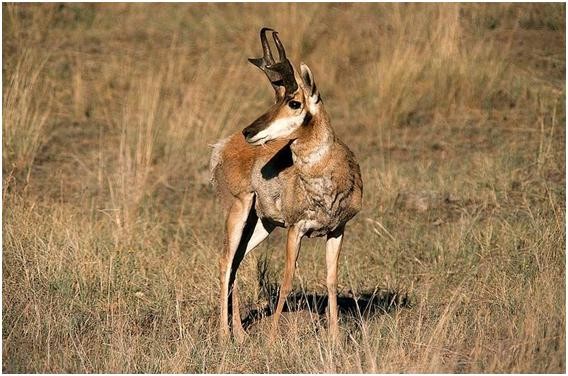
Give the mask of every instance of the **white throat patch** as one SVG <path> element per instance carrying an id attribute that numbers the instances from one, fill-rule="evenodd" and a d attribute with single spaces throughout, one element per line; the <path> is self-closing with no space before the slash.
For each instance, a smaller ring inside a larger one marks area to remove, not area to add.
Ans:
<path id="1" fill-rule="evenodd" d="M 301 126 L 304 120 L 306 113 L 303 113 L 297 116 L 278 119 L 274 121 L 266 128 L 255 135 L 249 142 L 254 145 L 261 145 L 271 140 L 288 137 L 292 132 Z"/>
<path id="2" fill-rule="evenodd" d="M 299 157 L 294 153 L 292 153 L 293 163 L 299 163 L 307 165 L 314 164 L 318 162 L 330 151 L 332 144 L 330 143 L 325 143 L 320 145 L 314 150 L 309 154 L 305 156 Z"/>

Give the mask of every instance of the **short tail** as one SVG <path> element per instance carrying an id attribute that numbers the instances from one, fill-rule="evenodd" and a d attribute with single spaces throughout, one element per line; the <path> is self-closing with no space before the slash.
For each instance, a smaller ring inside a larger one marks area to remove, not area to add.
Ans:
<path id="1" fill-rule="evenodd" d="M 210 182 L 216 191 L 218 187 L 217 182 L 216 174 L 222 160 L 222 157 L 221 157 L 223 149 L 227 143 L 230 137 L 228 137 L 218 141 L 216 144 L 211 145 L 212 149 L 209 166 L 210 176 Z"/>

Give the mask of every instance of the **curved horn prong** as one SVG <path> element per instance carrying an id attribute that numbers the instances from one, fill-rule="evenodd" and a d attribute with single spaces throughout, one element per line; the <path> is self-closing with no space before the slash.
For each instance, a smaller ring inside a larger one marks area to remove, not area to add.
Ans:
<path id="1" fill-rule="evenodd" d="M 263 50 L 264 58 L 266 61 L 267 65 L 275 64 L 274 63 L 274 61 L 270 48 L 266 35 L 266 31 L 273 31 L 274 33 L 274 30 L 269 28 L 263 27 L 260 32 L 260 37 Z"/>
<path id="2" fill-rule="evenodd" d="M 286 60 L 286 55 L 284 47 L 278 36 L 278 32 L 274 31 L 273 34 L 273 38 L 277 48 L 279 55 L 279 60 L 282 61 Z"/>
<path id="3" fill-rule="evenodd" d="M 294 93 L 298 87 L 294 74 L 294 70 L 289 60 L 287 59 L 284 47 L 280 40 L 277 32 L 272 29 L 264 26 L 260 31 L 260 37 L 263 50 L 263 57 L 259 58 L 249 58 L 249 62 L 250 62 L 262 70 L 267 76 L 272 85 L 275 90 L 277 97 L 283 95 L 277 88 L 284 86 L 286 93 Z M 266 31 L 271 31 L 273 34 L 274 43 L 276 44 L 280 58 L 278 62 L 275 61 L 272 55 L 271 49 L 266 36 Z"/>
<path id="4" fill-rule="evenodd" d="M 264 59 L 262 58 L 249 58 L 248 61 L 261 69 L 265 68 L 264 67 Z"/>

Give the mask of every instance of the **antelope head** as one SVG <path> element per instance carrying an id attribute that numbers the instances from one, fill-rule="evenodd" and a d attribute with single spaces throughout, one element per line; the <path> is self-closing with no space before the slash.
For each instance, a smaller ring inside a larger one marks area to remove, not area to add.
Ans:
<path id="1" fill-rule="evenodd" d="M 253 145 L 261 145 L 273 140 L 282 139 L 293 140 L 297 138 L 302 127 L 309 124 L 314 115 L 318 113 L 322 103 L 311 71 L 308 66 L 302 63 L 300 67 L 300 76 L 298 77 L 291 63 L 286 56 L 286 52 L 277 32 L 268 28 L 261 28 L 260 37 L 263 50 L 263 57 L 248 60 L 261 69 L 267 76 L 275 91 L 276 103 L 270 107 L 268 111 L 262 115 L 242 131 L 246 141 Z M 274 60 L 266 35 L 267 30 L 271 32 L 279 55 L 279 61 Z"/>

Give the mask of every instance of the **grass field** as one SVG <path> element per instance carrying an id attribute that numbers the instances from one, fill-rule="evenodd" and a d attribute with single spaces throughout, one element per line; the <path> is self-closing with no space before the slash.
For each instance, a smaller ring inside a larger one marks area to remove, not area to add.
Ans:
<path id="1" fill-rule="evenodd" d="M 2 5 L 3 49 L 3 150 L 2 367 L 4 372 L 500 372 L 565 372 L 565 147 L 566 143 L 565 4 L 319 4 L 130 4 Z M 260 315 L 271 308 L 283 268 L 285 235 L 279 230 L 247 258 L 239 271 L 242 307 L 250 335 L 244 345 L 218 343 L 218 259 L 222 243 L 223 213 L 208 182 L 209 144 L 246 126 L 269 107 L 274 94 L 264 75 L 245 60 L 260 55 L 258 28 L 266 25 L 277 29 L 294 64 L 309 63 L 337 133 L 356 153 L 364 180 L 364 209 L 349 223 L 340 262 L 339 285 L 341 338 L 335 346 L 328 340 L 325 313 L 325 262 L 323 240 L 304 240 L 291 298 L 276 341 L 267 341 L 266 330 L 271 318 Z"/>

